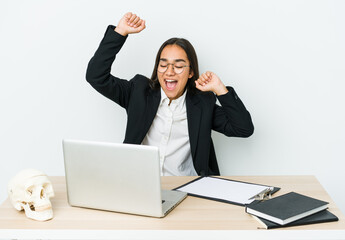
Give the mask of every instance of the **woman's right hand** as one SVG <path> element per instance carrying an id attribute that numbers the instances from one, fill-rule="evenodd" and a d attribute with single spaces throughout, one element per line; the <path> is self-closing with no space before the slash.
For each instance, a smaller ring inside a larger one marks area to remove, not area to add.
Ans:
<path id="1" fill-rule="evenodd" d="M 137 15 L 130 12 L 128 12 L 122 17 L 115 29 L 115 31 L 124 36 L 126 36 L 129 34 L 138 33 L 145 29 L 145 20 L 141 19 Z"/>

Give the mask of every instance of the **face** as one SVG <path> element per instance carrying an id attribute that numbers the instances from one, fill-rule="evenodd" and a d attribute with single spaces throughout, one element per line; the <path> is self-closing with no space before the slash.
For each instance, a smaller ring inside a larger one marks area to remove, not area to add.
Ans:
<path id="1" fill-rule="evenodd" d="M 189 78 L 193 77 L 193 74 L 190 70 L 190 64 L 188 60 L 187 55 L 184 50 L 180 47 L 176 45 L 167 45 L 161 53 L 160 60 L 157 73 L 160 85 L 167 96 L 171 100 L 179 98 L 184 92 L 187 83 Z M 167 65 L 167 70 L 163 73 L 158 69 L 166 67 Z M 176 72 L 180 72 L 182 69 L 182 73 L 177 74 Z"/>

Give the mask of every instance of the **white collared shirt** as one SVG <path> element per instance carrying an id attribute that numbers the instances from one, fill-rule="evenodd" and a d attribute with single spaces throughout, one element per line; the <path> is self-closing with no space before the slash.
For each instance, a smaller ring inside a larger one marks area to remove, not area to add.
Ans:
<path id="1" fill-rule="evenodd" d="M 161 101 L 157 113 L 147 134 L 142 143 L 144 145 L 159 146 L 161 174 L 164 176 L 196 176 L 197 174 L 194 168 L 191 153 L 188 130 L 187 116 L 185 100 L 186 96 L 186 90 L 182 96 L 175 100 L 173 100 L 169 106 L 169 99 L 161 88 Z"/>

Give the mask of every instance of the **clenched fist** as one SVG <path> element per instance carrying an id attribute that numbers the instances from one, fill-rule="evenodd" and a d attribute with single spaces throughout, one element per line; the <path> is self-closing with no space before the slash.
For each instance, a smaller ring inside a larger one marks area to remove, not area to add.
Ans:
<path id="1" fill-rule="evenodd" d="M 115 31 L 124 36 L 126 36 L 129 34 L 138 33 L 145 29 L 145 21 L 135 14 L 128 12 L 122 17 L 115 29 Z"/>
<path id="2" fill-rule="evenodd" d="M 220 95 L 226 94 L 228 91 L 224 84 L 223 83 L 215 73 L 208 71 L 199 76 L 199 77 L 195 82 L 197 90 L 198 89 L 201 91 L 212 91 L 217 95 L 219 96 Z"/>

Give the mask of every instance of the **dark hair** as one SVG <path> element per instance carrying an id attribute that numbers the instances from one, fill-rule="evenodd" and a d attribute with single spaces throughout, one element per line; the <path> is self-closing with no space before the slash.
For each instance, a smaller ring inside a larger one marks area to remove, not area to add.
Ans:
<path id="1" fill-rule="evenodd" d="M 199 70 L 197 56 L 194 48 L 191 43 L 187 40 L 183 38 L 171 38 L 164 42 L 157 53 L 153 72 L 152 73 L 151 79 L 149 81 L 150 87 L 153 89 L 157 89 L 161 86 L 158 80 L 157 71 L 158 66 L 160 59 L 161 54 L 164 48 L 169 45 L 176 45 L 182 48 L 185 52 L 190 63 L 190 71 L 194 73 L 192 77 L 188 79 L 188 81 L 186 85 L 187 90 L 192 93 L 195 93 L 197 90 L 195 86 L 195 80 L 197 80 L 199 76 Z"/>

